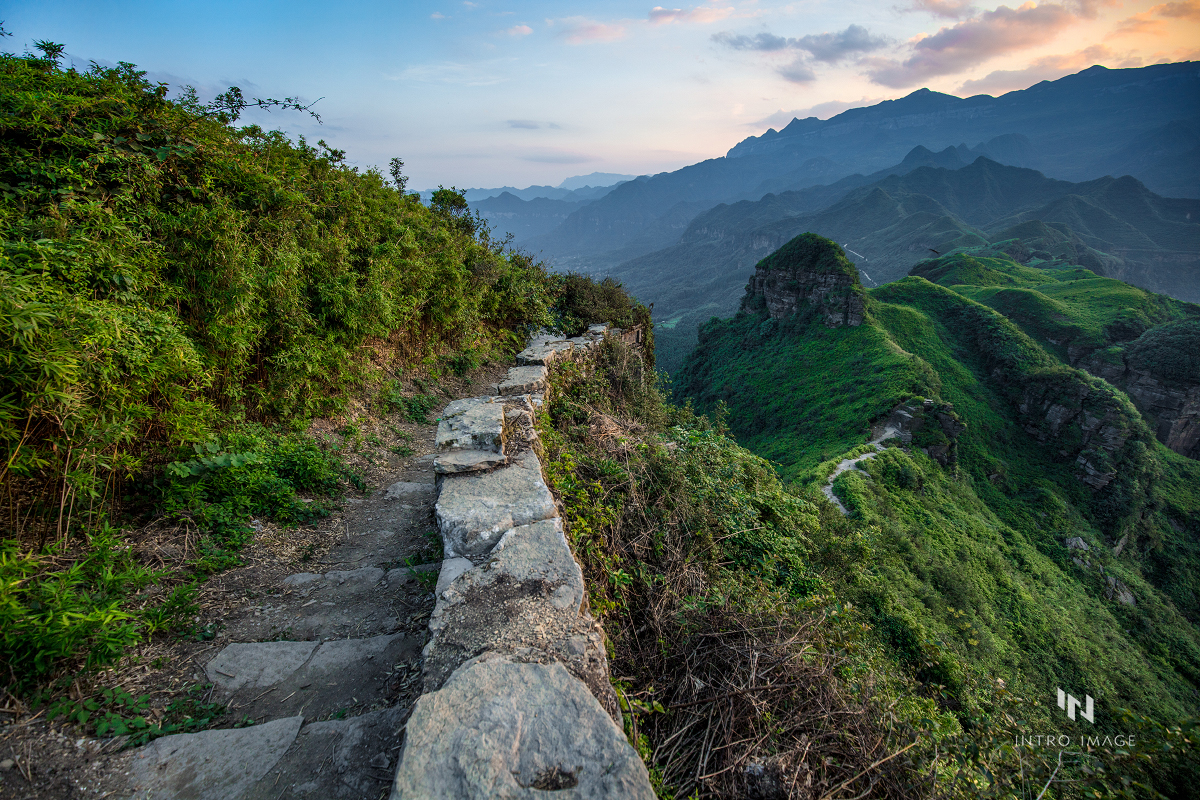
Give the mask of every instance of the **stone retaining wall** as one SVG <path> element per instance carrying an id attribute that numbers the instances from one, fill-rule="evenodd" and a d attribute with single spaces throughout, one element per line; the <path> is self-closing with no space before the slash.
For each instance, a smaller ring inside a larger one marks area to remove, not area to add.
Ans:
<path id="1" fill-rule="evenodd" d="M 641 330 L 619 331 L 599 324 L 573 340 L 542 333 L 532 339 L 494 395 L 455 401 L 444 410 L 437 433 L 438 495 L 435 508 L 445 554 L 436 588 L 436 605 L 429 624 L 431 637 L 424 651 L 424 692 L 409 718 L 391 800 L 534 797 L 549 789 L 577 798 L 654 798 L 646 768 L 622 732 L 620 708 L 610 683 L 602 629 L 586 610 L 584 580 L 563 533 L 562 522 L 541 470 L 533 421 L 548 388 L 548 371 L 556 361 L 586 357 L 609 335 L 640 344 Z"/>

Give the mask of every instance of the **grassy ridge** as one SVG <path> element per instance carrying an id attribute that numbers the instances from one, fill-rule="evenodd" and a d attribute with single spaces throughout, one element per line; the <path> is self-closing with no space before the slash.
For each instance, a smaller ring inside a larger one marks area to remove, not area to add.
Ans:
<path id="1" fill-rule="evenodd" d="M 865 440 L 868 425 L 914 394 L 949 402 L 968 428 L 958 436 L 958 467 L 942 467 L 919 451 L 889 450 L 838 477 L 834 487 L 864 531 L 872 531 L 871 578 L 839 585 L 837 591 L 859 603 L 894 659 L 927 685 L 942 685 L 958 709 L 980 708 L 997 678 L 1022 696 L 1052 701 L 1057 687 L 1075 686 L 1095 697 L 1110 728 L 1126 707 L 1165 721 L 1196 716 L 1195 688 L 1200 685 L 1200 636 L 1194 579 L 1200 515 L 1200 466 L 1160 446 L 1128 398 L 1104 382 L 1067 366 L 1059 355 L 1035 342 L 1062 329 L 1099 348 L 1128 320 L 1148 325 L 1190 315 L 1189 307 L 1079 270 L 1040 274 L 1005 259 L 959 259 L 928 262 L 921 272 L 952 289 L 915 276 L 871 291 L 867 322 L 859 328 L 825 328 L 805 307 L 792 319 L 772 321 L 751 313 L 709 323 L 678 381 L 678 394 L 706 411 L 726 403 L 730 428 L 742 444 L 778 463 L 779 472 L 802 486 L 823 482 L 836 447 L 848 452 Z M 1103 420 L 1120 444 L 1111 452 L 1070 425 L 1057 427 L 1046 412 L 1055 405 Z M 1117 475 L 1098 491 L 1081 481 L 1080 459 Z M 970 298 L 1028 312 L 1023 326 Z M 1112 580 L 1129 589 L 1137 605 L 1116 603 Z M 1027 719 L 1051 722 L 1050 709 L 1023 708 Z M 1007 306 L 1004 291 L 1022 290 L 1022 302 Z M 1076 536 L 1089 545 L 1086 553 L 1066 548 Z"/>

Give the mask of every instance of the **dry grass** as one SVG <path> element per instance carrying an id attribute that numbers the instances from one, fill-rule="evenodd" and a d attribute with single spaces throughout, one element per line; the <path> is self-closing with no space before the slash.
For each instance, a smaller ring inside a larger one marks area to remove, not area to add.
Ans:
<path id="1" fill-rule="evenodd" d="M 737 534 L 712 501 L 695 494 L 695 472 L 712 474 L 719 466 L 664 442 L 663 430 L 671 415 L 646 379 L 630 347 L 602 349 L 597 362 L 559 370 L 549 417 L 556 434 L 545 437 L 553 464 L 574 463 L 572 476 L 553 485 L 564 507 L 568 531 L 612 646 L 611 668 L 628 701 L 627 730 L 667 797 L 851 800 L 870 796 L 897 800 L 929 795 L 931 787 L 914 774 L 911 736 L 888 727 L 889 711 L 856 673 L 853 632 L 832 616 L 819 598 L 797 599 L 728 562 L 723 542 Z"/>

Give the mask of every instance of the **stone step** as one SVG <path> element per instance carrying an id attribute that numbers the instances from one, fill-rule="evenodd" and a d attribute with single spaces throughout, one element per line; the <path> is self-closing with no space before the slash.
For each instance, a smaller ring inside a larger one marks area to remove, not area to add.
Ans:
<path id="1" fill-rule="evenodd" d="M 547 385 L 548 367 L 540 366 L 522 366 L 509 369 L 504 381 L 498 385 L 498 394 L 504 396 L 528 394 L 540 394 L 545 392 Z"/>
<path id="2" fill-rule="evenodd" d="M 573 678 L 561 664 L 516 663 L 506 657 L 491 653 L 462 665 L 438 691 L 421 696 L 406 726 L 404 749 L 391 794 L 392 800 L 483 800 L 487 798 L 536 798 L 553 789 L 559 797 L 623 800 L 654 800 L 646 768 L 614 721 L 582 684 Z"/>
<path id="3" fill-rule="evenodd" d="M 310 721 L 338 713 L 353 715 L 373 707 L 389 704 L 395 694 L 389 686 L 388 675 L 395 665 L 413 663 L 419 655 L 421 643 L 417 638 L 398 633 L 361 639 L 335 639 L 322 642 L 302 641 L 249 642 L 230 644 L 205 666 L 205 676 L 215 686 L 214 697 L 228 704 L 238 715 L 260 720 L 301 714 Z"/>
<path id="4" fill-rule="evenodd" d="M 192 734 L 179 734 L 160 738 L 132 753 L 128 762 L 132 796 L 138 800 L 240 800 L 247 797 L 257 783 L 267 776 L 293 744 L 302 725 L 302 717 L 294 716 L 260 725 L 237 729 L 210 730 Z"/>
<path id="5" fill-rule="evenodd" d="M 436 437 L 436 446 L 439 453 L 454 450 L 468 450 L 503 453 L 504 437 L 503 402 L 497 397 L 481 397 L 453 401 L 445 408 L 439 421 Z"/>
<path id="6" fill-rule="evenodd" d="M 245 728 L 216 730 L 163 737 L 126 756 L 132 795 L 136 800 L 277 800 L 281 797 L 322 799 L 379 798 L 392 782 L 398 752 L 396 746 L 406 709 L 392 706 L 355 717 L 303 724 L 299 715 Z"/>

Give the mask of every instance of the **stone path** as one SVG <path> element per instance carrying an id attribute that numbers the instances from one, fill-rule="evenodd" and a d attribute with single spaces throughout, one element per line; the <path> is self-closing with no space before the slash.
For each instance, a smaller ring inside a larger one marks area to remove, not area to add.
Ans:
<path id="1" fill-rule="evenodd" d="M 407 460 L 385 490 L 353 504 L 346 515 L 344 538 L 317 570 L 285 576 L 270 601 L 226 621 L 225 644 L 195 678 L 213 685 L 212 697 L 256 725 L 169 736 L 115 757 L 107 768 L 124 782 L 111 796 L 151 800 L 284 800 L 288 798 L 370 798 L 529 797 L 554 788 L 568 797 L 653 798 L 644 766 L 623 735 L 615 696 L 609 683 L 602 632 L 585 612 L 583 576 L 570 551 L 535 451 L 534 415 L 546 388 L 547 367 L 556 359 L 603 339 L 603 327 L 575 341 L 538 336 L 491 395 L 452 402 L 441 415 L 434 451 Z M 406 567 L 424 534 L 437 528 L 444 550 L 417 567 Z"/>
<path id="2" fill-rule="evenodd" d="M 605 337 L 605 326 L 593 326 L 586 336 L 568 340 L 536 336 L 499 388 L 500 394 L 455 402 L 445 410 L 438 434 L 439 455 L 434 467 L 442 476 L 435 508 L 445 550 L 423 663 L 425 691 L 409 719 L 391 800 L 436 800 L 440 798 L 533 798 L 553 789 L 571 798 L 653 799 L 646 768 L 623 734 L 617 699 L 610 683 L 602 628 L 586 613 L 584 579 L 566 540 L 554 500 L 542 476 L 533 417 L 542 402 L 548 367 L 562 357 L 583 357 Z"/>
<path id="3" fill-rule="evenodd" d="M 822 492 L 845 516 L 850 513 L 833 491 L 833 483 L 837 476 L 853 467 L 862 461 L 874 458 L 876 454 L 884 449 L 883 442 L 888 439 L 901 436 L 901 431 L 897 426 L 887 425 L 879 436 L 871 440 L 869 444 L 874 446 L 875 451 L 866 453 L 853 458 L 842 460 L 835 468 L 822 488 Z"/>
<path id="4" fill-rule="evenodd" d="M 312 798 L 383 798 L 388 795 L 396 767 L 404 721 L 422 688 L 421 659 L 440 557 L 436 544 L 434 442 L 416 437 L 414 454 L 389 473 L 383 487 L 362 500 L 349 499 L 339 543 L 311 571 L 286 575 L 260 605 L 238 609 L 224 619 L 223 646 L 193 679 L 214 685 L 210 700 L 226 703 L 236 717 L 255 721 L 247 727 L 168 736 L 114 757 L 105 770 L 122 777 L 111 797 L 213 800 Z M 409 567 L 416 554 L 429 562 Z"/>

